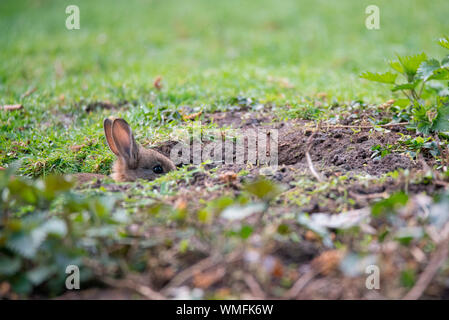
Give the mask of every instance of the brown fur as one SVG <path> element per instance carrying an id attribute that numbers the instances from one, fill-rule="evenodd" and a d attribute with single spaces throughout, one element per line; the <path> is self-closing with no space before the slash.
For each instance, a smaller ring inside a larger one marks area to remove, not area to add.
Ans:
<path id="1" fill-rule="evenodd" d="M 125 120 L 118 118 L 109 118 L 104 120 L 104 129 L 107 143 L 112 152 L 118 157 L 113 166 L 111 177 L 116 181 L 124 182 L 125 181 L 134 181 L 138 179 L 153 180 L 163 174 L 176 169 L 175 165 L 171 160 L 155 150 L 146 149 L 137 144 L 133 136 L 132 131 L 128 124 Z M 101 179 L 106 177 L 102 175 L 87 173 L 74 174 L 75 179 L 79 185 L 89 182 L 95 179 Z M 155 173 L 155 167 L 162 169 L 160 173 Z"/>
<path id="2" fill-rule="evenodd" d="M 148 180 L 154 180 L 161 174 L 157 174 L 148 169 L 152 168 L 158 164 L 162 166 L 165 173 L 176 169 L 176 168 L 172 161 L 165 157 L 165 156 L 154 150 L 146 149 L 142 147 L 139 147 L 139 155 L 137 163 L 137 167 L 134 169 L 130 169 L 127 165 L 123 158 L 118 157 L 113 166 L 111 177 L 116 181 L 134 181 L 140 178 Z"/>
<path id="3" fill-rule="evenodd" d="M 106 138 L 111 151 L 118 157 L 114 164 L 111 176 L 115 181 L 134 181 L 138 179 L 154 180 L 161 175 L 176 169 L 175 165 L 171 160 L 155 150 L 146 149 L 136 143 L 133 136 L 131 129 L 125 120 L 118 118 L 110 118 L 104 120 L 104 128 Z M 162 173 L 156 173 L 155 168 L 159 166 L 162 168 Z"/>

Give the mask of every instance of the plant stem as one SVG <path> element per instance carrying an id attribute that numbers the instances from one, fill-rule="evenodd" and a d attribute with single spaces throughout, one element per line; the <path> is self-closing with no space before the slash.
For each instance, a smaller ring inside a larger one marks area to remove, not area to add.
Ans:
<path id="1" fill-rule="evenodd" d="M 412 103 L 413 105 L 414 101 L 408 94 L 407 94 L 405 90 L 401 90 L 401 91 Z"/>
<path id="2" fill-rule="evenodd" d="M 423 80 L 422 85 L 419 92 L 419 99 L 421 97 L 424 86 L 426 81 L 424 81 Z"/>

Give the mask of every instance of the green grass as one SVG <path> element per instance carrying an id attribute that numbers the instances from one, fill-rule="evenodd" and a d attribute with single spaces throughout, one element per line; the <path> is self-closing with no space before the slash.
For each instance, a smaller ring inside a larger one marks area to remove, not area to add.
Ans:
<path id="1" fill-rule="evenodd" d="M 0 6 L 0 104 L 23 104 L 22 111 L 0 111 L 0 167 L 18 167 L 19 174 L 40 179 L 12 178 L 13 170 L 0 170 L 0 217 L 0 282 L 11 283 L 14 299 L 37 293 L 50 297 L 64 292 L 65 266 L 73 263 L 82 266 L 83 289 L 97 284 L 85 282 L 101 278 L 92 273 L 90 261 L 102 267 L 103 275 L 116 277 L 139 274 L 156 281 L 156 289 L 163 288 L 173 276 L 166 272 L 172 270 L 177 275 L 204 256 L 223 256 L 250 248 L 264 254 L 284 243 L 286 251 L 315 256 L 332 247 L 357 253 L 357 259 L 383 254 L 377 249 L 396 240 L 401 244 L 392 260 L 388 250 L 385 270 L 392 270 L 387 264 L 396 260 L 398 273 L 382 279 L 382 286 L 395 285 L 393 298 L 402 297 L 399 287 L 413 285 L 415 273 L 424 267 L 411 256 L 409 235 L 396 236 L 403 226 L 428 226 L 429 220 L 423 219 L 412 195 L 444 178 L 441 171 L 447 172 L 441 154 L 429 172 L 394 171 L 377 177 L 361 174 L 335 174 L 320 183 L 300 168 L 294 168 L 289 186 L 256 179 L 253 169 L 247 167 L 236 173 L 241 178 L 235 185 L 221 181 L 219 168 L 208 169 L 206 165 L 185 166 L 149 182 L 114 183 L 110 178 L 100 186 L 91 185 L 79 190 L 63 178 L 49 173 L 97 172 L 107 174 L 114 159 L 103 137 L 102 120 L 112 114 L 126 118 L 132 126 L 137 140 L 144 145 L 152 145 L 178 137 L 185 125 L 179 112 L 185 107 L 206 112 L 225 109 L 248 99 L 270 107 L 278 119 L 344 119 L 359 111 L 367 111 L 379 117 L 379 123 L 389 122 L 384 108 L 371 106 L 396 97 L 387 87 L 358 78 L 362 71 L 382 72 L 388 69 L 384 60 L 395 58 L 395 54 L 414 54 L 425 51 L 429 57 L 441 57 L 446 52 L 434 41 L 449 31 L 449 2 L 445 0 L 356 1 L 240 0 L 212 1 L 135 0 L 121 1 L 32 1 L 2 0 Z M 362 194 L 350 195 L 361 186 L 383 200 L 375 204 L 378 216 L 373 218 L 376 234 L 357 227 L 332 231 L 314 224 L 315 203 L 332 213 L 372 205 Z M 280 253 L 285 271 L 282 279 L 264 276 L 265 262 L 256 267 L 238 264 L 238 273 L 251 272 L 268 292 L 269 297 L 282 297 L 296 279 L 291 277 L 305 261 Z M 404 136 L 398 145 L 376 146 L 372 151 L 421 153 L 438 150 L 427 140 Z M 213 286 L 205 291 L 204 298 L 238 298 L 244 292 L 231 262 L 224 262 L 233 284 L 222 292 Z M 65 29 L 65 7 L 77 3 L 81 14 L 81 30 Z M 373 3 L 380 7 L 381 30 L 368 30 L 365 26 L 365 8 Z M 260 214 L 256 220 L 223 221 L 224 209 L 234 214 L 252 210 Z M 414 239 L 414 248 L 430 253 L 434 245 L 430 238 Z M 100 108 L 87 113 L 87 108 L 106 101 L 121 107 L 114 111 Z M 401 191 L 384 200 L 387 190 L 378 196 L 376 187 L 389 185 Z M 163 90 L 155 90 L 153 83 L 156 76 L 162 76 Z M 448 196 L 428 211 L 444 210 Z M 192 183 L 196 176 L 206 176 L 204 185 Z M 411 199 L 406 212 L 398 210 L 409 200 L 408 187 Z M 325 93 L 328 100 L 319 99 L 317 93 Z M 433 201 L 420 193 L 421 201 Z"/>
<path id="2" fill-rule="evenodd" d="M 110 111 L 87 113 L 83 110 L 88 103 L 99 101 L 128 101 L 130 108 L 117 112 L 131 121 L 139 139 L 153 143 L 170 132 L 170 127 L 178 124 L 176 120 L 169 126 L 158 119 L 159 110 L 175 111 L 182 106 L 211 110 L 223 108 L 237 96 L 250 97 L 264 103 L 270 102 L 280 106 L 303 103 L 307 97 L 322 91 L 341 103 L 354 99 L 376 104 L 390 97 L 388 89 L 357 78 L 363 70 L 385 70 L 385 57 L 394 58 L 395 53 L 410 54 L 424 50 L 430 55 L 440 56 L 444 52 L 434 42 L 449 29 L 448 1 L 375 1 L 380 8 L 381 29 L 373 31 L 365 28 L 365 7 L 373 1 L 235 1 L 132 1 L 75 1 L 80 8 L 81 29 L 69 31 L 65 27 L 65 8 L 74 1 L 1 1 L 0 9 L 0 104 L 22 103 L 24 111 L 0 112 L 0 165 L 5 166 L 15 160 L 23 159 L 22 173 L 39 175 L 51 172 L 107 172 L 112 159 L 102 139 L 101 121 Z M 163 91 L 156 91 L 153 86 L 154 77 L 163 76 Z M 76 155 L 68 150 L 71 145 L 80 145 L 91 144 Z M 284 88 L 277 79 L 286 78 L 293 88 Z M 35 92 L 24 98 L 24 93 L 34 88 Z"/>

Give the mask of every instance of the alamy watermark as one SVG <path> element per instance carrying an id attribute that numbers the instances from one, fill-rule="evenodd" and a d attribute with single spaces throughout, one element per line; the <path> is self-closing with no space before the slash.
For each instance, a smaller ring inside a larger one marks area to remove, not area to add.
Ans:
<path id="1" fill-rule="evenodd" d="M 71 290 L 75 290 L 73 289 L 79 290 L 80 288 L 80 271 L 78 266 L 76 265 L 68 265 L 66 268 L 65 273 L 68 274 L 68 275 L 65 282 L 66 289 Z"/>
<path id="2" fill-rule="evenodd" d="M 365 269 L 365 273 L 370 275 L 366 278 L 365 284 L 366 288 L 370 290 L 374 289 L 379 290 L 380 288 L 380 270 L 378 266 L 376 265 L 368 265 Z"/>
<path id="3" fill-rule="evenodd" d="M 365 25 L 367 29 L 372 30 L 379 30 L 380 28 L 380 10 L 378 6 L 374 5 L 370 5 L 366 7 L 365 12 L 368 15 L 365 20 Z"/>
<path id="4" fill-rule="evenodd" d="M 191 163 L 197 165 L 209 161 L 213 163 L 244 165 L 242 164 L 262 165 L 266 165 L 276 169 L 278 165 L 278 129 L 252 128 L 236 130 L 204 129 L 197 123 L 190 129 L 186 129 L 176 135 L 184 137 L 184 139 L 171 148 L 170 159 L 176 164 L 187 164 Z"/>
<path id="5" fill-rule="evenodd" d="M 72 30 L 76 29 L 76 30 L 80 29 L 80 11 L 78 6 L 76 5 L 70 5 L 68 6 L 67 6 L 65 11 L 68 16 L 66 19 L 65 23 L 66 27 L 68 30 Z"/>

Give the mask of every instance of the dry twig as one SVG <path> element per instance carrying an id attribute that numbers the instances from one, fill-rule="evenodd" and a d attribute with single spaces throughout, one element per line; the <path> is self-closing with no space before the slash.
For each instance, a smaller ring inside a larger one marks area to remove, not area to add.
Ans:
<path id="1" fill-rule="evenodd" d="M 224 264 L 233 262 L 237 260 L 241 257 L 241 251 L 235 251 L 230 253 L 224 257 L 217 255 L 213 255 L 206 258 L 193 265 L 177 274 L 161 291 L 164 294 L 168 292 L 171 288 L 178 287 L 183 284 L 199 272 L 202 272 L 217 265 L 218 264 L 222 263 Z"/>
<path id="2" fill-rule="evenodd" d="M 257 281 L 251 274 L 247 273 L 244 277 L 244 280 L 251 292 L 253 296 L 257 299 L 265 299 L 266 296 L 264 292 Z"/>
<path id="3" fill-rule="evenodd" d="M 376 127 L 391 127 L 407 125 L 410 123 L 408 122 L 402 122 L 398 123 L 391 123 L 379 125 L 327 125 L 326 128 L 336 128 L 334 129 L 342 128 L 346 128 L 365 129 L 372 129 Z"/>
<path id="4" fill-rule="evenodd" d="M 316 134 L 319 130 L 320 126 L 320 123 L 318 123 L 316 128 L 313 132 L 308 139 L 306 147 L 306 157 L 309 169 L 314 176 L 319 182 L 323 182 L 324 180 L 321 175 L 317 172 L 314 166 L 310 155 L 310 151 L 312 144 L 313 139 Z"/>
<path id="5" fill-rule="evenodd" d="M 150 300 L 166 300 L 167 298 L 163 295 L 155 291 L 149 287 L 144 285 L 139 284 L 129 279 L 123 279 L 119 280 L 108 277 L 101 277 L 101 280 L 106 284 L 112 287 L 119 288 L 124 288 L 132 290 L 138 293 L 144 297 Z"/>
<path id="6" fill-rule="evenodd" d="M 297 280 L 290 290 L 288 290 L 284 296 L 287 299 L 296 299 L 300 293 L 309 283 L 313 278 L 319 274 L 319 272 L 314 269 L 312 269 L 308 271 Z"/>
<path id="7" fill-rule="evenodd" d="M 418 280 L 412 289 L 404 296 L 403 300 L 416 300 L 420 298 L 431 282 L 437 273 L 439 269 L 448 257 L 449 251 L 449 221 L 443 228 L 441 234 L 443 235 L 436 250 L 432 256 L 428 264 L 425 269 L 421 274 Z"/>

